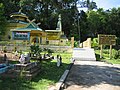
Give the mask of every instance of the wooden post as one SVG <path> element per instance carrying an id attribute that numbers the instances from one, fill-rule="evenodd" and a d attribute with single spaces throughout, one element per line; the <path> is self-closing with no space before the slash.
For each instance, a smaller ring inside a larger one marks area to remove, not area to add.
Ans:
<path id="1" fill-rule="evenodd" d="M 112 57 L 112 45 L 110 45 L 110 49 L 109 56 L 110 60 Z"/>
<path id="2" fill-rule="evenodd" d="M 103 45 L 100 45 L 100 58 L 103 58 Z"/>
<path id="3" fill-rule="evenodd" d="M 74 48 L 74 37 L 71 37 L 71 47 Z"/>

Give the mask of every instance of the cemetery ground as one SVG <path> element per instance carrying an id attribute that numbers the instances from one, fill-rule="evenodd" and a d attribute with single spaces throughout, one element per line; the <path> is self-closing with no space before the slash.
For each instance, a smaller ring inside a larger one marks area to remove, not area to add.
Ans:
<path id="1" fill-rule="evenodd" d="M 57 61 L 55 60 L 50 60 L 44 61 L 44 59 L 40 65 L 41 65 L 41 70 L 39 74 L 31 80 L 28 80 L 24 79 L 21 75 L 20 77 L 15 79 L 14 77 L 14 79 L 8 78 L 1 78 L 0 76 L 0 90 L 48 90 L 48 88 L 56 84 L 56 82 L 58 82 L 61 76 L 68 66 L 70 62 L 71 55 L 73 54 L 69 53 L 63 52 L 65 53 L 54 52 L 56 53 L 53 53 L 53 56 L 55 56 L 59 54 L 62 56 L 62 66 L 58 67 L 57 66 Z M 13 63 L 17 63 L 19 62 L 13 61 L 11 62 Z M 35 60 L 30 60 L 33 61 Z"/>

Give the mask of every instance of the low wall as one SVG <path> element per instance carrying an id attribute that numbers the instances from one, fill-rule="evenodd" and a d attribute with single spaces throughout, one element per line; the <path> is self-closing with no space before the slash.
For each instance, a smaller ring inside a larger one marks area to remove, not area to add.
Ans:
<path id="1" fill-rule="evenodd" d="M 72 50 L 71 46 L 57 46 L 45 45 L 40 45 L 41 48 L 48 48 L 57 52 L 59 51 L 72 52 Z"/>
<path id="2" fill-rule="evenodd" d="M 71 46 L 55 46 L 51 45 L 53 46 L 49 45 L 40 45 L 39 47 L 43 49 L 46 48 L 50 49 L 57 52 L 59 51 L 72 52 L 72 50 Z M 16 45 L 18 52 L 20 50 L 25 51 L 29 51 L 30 50 L 30 46 L 22 45 L 18 45 L 17 47 Z M 9 51 L 13 51 L 15 46 L 13 45 L 6 45 L 6 50 Z M 4 46 L 0 46 L 0 50 L 3 50 Z"/>

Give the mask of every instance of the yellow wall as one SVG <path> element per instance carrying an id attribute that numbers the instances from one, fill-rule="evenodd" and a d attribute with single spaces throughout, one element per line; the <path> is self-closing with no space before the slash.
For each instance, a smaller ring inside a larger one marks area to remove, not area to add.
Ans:
<path id="1" fill-rule="evenodd" d="M 42 44 L 46 44 L 46 37 L 42 37 Z"/>
<path id="2" fill-rule="evenodd" d="M 23 17 L 14 17 L 15 20 L 18 20 L 25 21 L 25 18 Z"/>
<path id="3" fill-rule="evenodd" d="M 47 32 L 47 37 L 46 35 L 47 39 L 48 40 L 59 40 L 60 38 L 60 33 L 58 32 Z"/>
<path id="4" fill-rule="evenodd" d="M 26 26 L 27 26 L 27 24 L 15 23 L 9 23 L 8 25 L 9 29 L 22 28 Z"/>
<path id="5" fill-rule="evenodd" d="M 61 40 L 49 40 L 49 44 L 54 45 L 59 45 L 60 41 Z"/>

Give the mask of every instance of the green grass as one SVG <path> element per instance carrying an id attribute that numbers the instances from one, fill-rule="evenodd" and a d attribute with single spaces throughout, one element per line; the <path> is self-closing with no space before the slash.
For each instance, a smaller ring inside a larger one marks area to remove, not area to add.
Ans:
<path id="1" fill-rule="evenodd" d="M 65 70 L 68 66 L 69 62 L 70 64 L 71 53 L 55 53 L 52 55 L 57 56 L 55 55 L 59 54 L 61 55 L 63 60 L 62 61 L 62 66 L 58 67 L 57 68 L 56 61 L 57 60 L 47 61 L 42 61 L 42 63 L 41 72 L 34 78 L 30 81 L 28 80 L 20 79 L 16 79 L 4 78 L 6 79 L 0 78 L 0 90 L 48 90 L 48 87 L 52 85 L 55 85 L 56 81 L 57 83 L 58 81 Z"/>
<path id="2" fill-rule="evenodd" d="M 114 59 L 115 50 L 113 48 L 112 53 L 112 59 L 109 59 L 109 50 L 108 49 L 104 49 L 103 52 L 103 57 L 104 58 L 100 59 L 100 50 L 95 50 L 96 55 L 96 59 L 99 61 L 105 61 L 109 63 L 116 64 L 120 64 L 120 59 Z"/>

